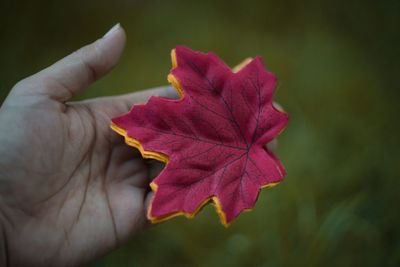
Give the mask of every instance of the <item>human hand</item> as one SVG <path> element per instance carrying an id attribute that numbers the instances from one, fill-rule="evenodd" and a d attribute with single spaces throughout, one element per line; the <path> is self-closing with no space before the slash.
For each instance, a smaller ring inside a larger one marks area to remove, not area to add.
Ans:
<path id="1" fill-rule="evenodd" d="M 125 145 L 123 138 L 109 129 L 111 118 L 128 112 L 132 105 L 138 102 L 145 102 L 152 94 L 174 98 L 179 96 L 173 87 L 162 87 L 121 96 L 107 97 L 77 102 L 68 102 L 72 97 L 109 72 L 118 62 L 125 44 L 125 31 L 118 25 L 102 38 L 70 55 L 44 70 L 19 82 L 12 90 L 0 109 L 0 266 L 72 266 L 85 264 L 112 250 L 128 239 L 146 224 L 146 208 L 150 200 L 149 183 L 161 170 L 162 164 L 147 163 L 136 149 Z M 276 139 L 267 145 L 273 150 L 276 145 Z"/>
<path id="2" fill-rule="evenodd" d="M 70 55 L 44 70 L 19 82 L 12 90 L 0 109 L 0 229 L 0 265 L 21 266 L 68 266 L 85 264 L 113 249 L 126 240 L 146 224 L 146 203 L 149 199 L 148 184 L 160 169 L 145 162 L 135 148 L 125 145 L 122 137 L 109 129 L 111 118 L 128 112 L 133 104 L 145 101 L 152 95 L 161 95 L 173 98 L 179 96 L 171 86 L 120 96 L 99 98 L 81 102 L 68 102 L 72 97 L 109 72 L 118 62 L 125 44 L 125 31 L 118 25 L 102 38 Z"/>

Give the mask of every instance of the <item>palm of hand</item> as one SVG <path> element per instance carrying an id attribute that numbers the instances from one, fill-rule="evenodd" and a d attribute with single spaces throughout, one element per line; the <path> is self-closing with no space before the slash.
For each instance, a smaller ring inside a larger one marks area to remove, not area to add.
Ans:
<path id="1" fill-rule="evenodd" d="M 24 177 L 9 181 L 6 185 L 4 198 L 7 204 L 7 195 L 14 196 L 13 201 L 7 205 L 18 209 L 18 213 L 12 213 L 8 216 L 12 222 L 17 235 L 28 245 L 25 249 L 32 250 L 32 257 L 39 256 L 35 250 L 39 246 L 28 246 L 38 239 L 45 244 L 51 244 L 52 251 L 48 251 L 49 257 L 66 257 L 71 259 L 73 255 L 81 259 L 84 255 L 94 253 L 89 249 L 99 242 L 107 245 L 104 251 L 111 249 L 145 223 L 145 207 L 144 202 L 148 185 L 149 169 L 136 150 L 123 144 L 123 140 L 109 129 L 110 118 L 125 111 L 121 104 L 111 98 L 72 104 L 62 111 L 58 104 L 45 102 L 27 106 L 13 107 L 9 117 L 3 118 L 13 141 L 6 142 L 8 156 L 7 173 L 9 177 Z M 19 125 L 13 125 L 12 121 L 18 121 Z M 29 180 L 25 179 L 29 174 Z M 17 222 L 23 222 L 22 226 Z"/>
<path id="2" fill-rule="evenodd" d="M 159 170 L 161 166 L 155 167 L 146 163 L 135 149 L 125 145 L 123 139 L 109 128 L 111 118 L 126 112 L 135 102 L 144 101 L 153 94 L 171 96 L 172 88 L 163 88 L 122 96 L 102 98 L 65 104 L 71 97 L 105 74 L 117 63 L 125 42 L 125 35 L 122 28 L 118 28 L 110 36 L 103 38 L 71 55 L 45 70 L 24 80 L 15 86 L 1 108 L 0 113 L 0 228 L 0 235 L 5 242 L 0 242 L 0 246 L 5 252 L 6 264 L 19 265 L 59 266 L 84 264 L 113 249 L 146 224 L 146 203 L 149 199 L 148 188 L 149 181 Z"/>

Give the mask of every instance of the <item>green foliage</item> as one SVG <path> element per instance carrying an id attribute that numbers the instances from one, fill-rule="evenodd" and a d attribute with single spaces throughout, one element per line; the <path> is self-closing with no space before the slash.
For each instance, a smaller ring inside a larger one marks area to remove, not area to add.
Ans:
<path id="1" fill-rule="evenodd" d="M 169 52 L 177 44 L 186 45 L 195 50 L 213 51 L 232 66 L 249 56 L 262 55 L 267 69 L 275 73 L 281 83 L 275 97 L 291 116 L 291 121 L 279 140 L 278 155 L 288 171 L 285 181 L 276 187 L 262 191 L 254 211 L 240 215 L 227 230 L 221 226 L 212 206 L 208 206 L 192 220 L 177 218 L 145 230 L 119 249 L 96 262 L 92 266 L 310 266 L 394 266 L 400 264 L 400 240 L 398 204 L 400 200 L 399 187 L 399 89 L 398 81 L 400 53 L 399 39 L 400 7 L 398 1 L 363 1 L 359 3 L 344 1 L 210 1 L 115 1 L 18 1 L 2 3 L 0 20 L 2 40 L 0 44 L 0 99 L 4 99 L 10 88 L 20 79 L 45 67 L 61 57 L 99 37 L 116 22 L 121 22 L 128 34 L 128 44 L 120 64 L 111 74 L 82 93 L 77 99 L 125 93 L 165 84 L 171 66 Z"/>

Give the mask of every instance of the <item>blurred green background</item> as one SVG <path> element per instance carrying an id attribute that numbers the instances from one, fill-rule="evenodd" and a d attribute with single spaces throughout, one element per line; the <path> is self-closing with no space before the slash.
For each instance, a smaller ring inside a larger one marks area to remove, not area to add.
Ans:
<path id="1" fill-rule="evenodd" d="M 293 0 L 273 1 L 131 1 L 125 0 L 103 1 L 2 1 L 0 5 L 0 103 L 17 81 L 49 65 L 78 48 L 102 36 L 113 24 L 120 22 L 127 32 L 128 43 L 120 63 L 112 73 L 83 92 L 77 99 L 124 93 L 166 84 L 166 77 L 171 67 L 169 51 L 176 45 L 183 44 L 195 50 L 215 52 L 230 65 L 234 66 L 246 57 L 260 55 L 269 70 L 276 74 L 281 83 L 275 97 L 291 116 L 291 121 L 279 140 L 277 154 L 287 169 L 285 181 L 273 189 L 263 190 L 253 211 L 241 214 L 227 230 L 221 225 L 213 207 L 209 205 L 192 220 L 177 218 L 143 231 L 117 250 L 89 266 L 282 266 L 400 266 L 400 223 L 399 208 L 400 198 L 399 119 L 400 1 L 297 1 Z"/>

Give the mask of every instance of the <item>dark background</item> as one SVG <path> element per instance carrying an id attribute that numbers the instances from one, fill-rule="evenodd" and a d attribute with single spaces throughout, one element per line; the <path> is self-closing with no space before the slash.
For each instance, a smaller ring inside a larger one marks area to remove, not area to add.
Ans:
<path id="1" fill-rule="evenodd" d="M 285 181 L 273 189 L 263 190 L 253 211 L 242 213 L 227 230 L 222 226 L 212 206 L 208 206 L 192 220 L 178 217 L 144 231 L 118 250 L 95 262 L 90 266 L 164 266 L 168 265 L 219 266 L 297 266 L 308 265 L 353 266 L 399 266 L 400 259 L 399 205 L 400 201 L 399 138 L 399 73 L 400 48 L 399 43 L 400 1 L 293 1 L 131 1 L 125 0 L 103 1 L 50 1 L 2 1 L 0 5 L 0 103 L 18 80 L 38 71 L 82 46 L 102 36 L 113 24 L 120 22 L 127 32 L 128 40 L 127 47 L 120 63 L 112 73 L 83 92 L 78 99 L 125 93 L 166 84 L 166 77 L 171 67 L 169 51 L 176 45 L 182 44 L 199 51 L 214 51 L 232 67 L 248 56 L 262 56 L 268 70 L 276 74 L 281 83 L 275 97 L 291 116 L 291 121 L 279 140 L 277 154 L 287 169 Z"/>

